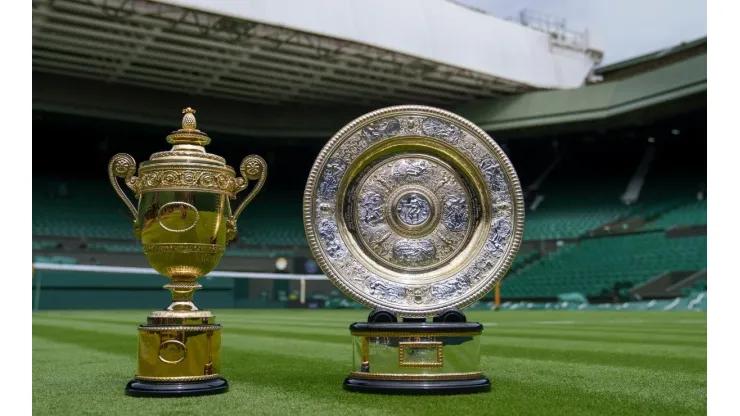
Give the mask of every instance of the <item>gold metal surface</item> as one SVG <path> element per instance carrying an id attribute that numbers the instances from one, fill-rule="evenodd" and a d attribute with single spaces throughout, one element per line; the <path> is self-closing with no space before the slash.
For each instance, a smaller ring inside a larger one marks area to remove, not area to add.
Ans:
<path id="1" fill-rule="evenodd" d="M 169 327 L 150 328 L 139 326 L 139 337 L 138 362 L 136 378 L 149 378 L 200 377 L 220 373 L 220 357 L 221 331 L 212 326 L 204 328 L 182 327 L 175 326 Z"/>
<path id="2" fill-rule="evenodd" d="M 167 377 L 154 377 L 136 376 L 135 378 L 142 381 L 163 382 L 182 382 L 203 381 L 216 379 L 221 377 L 219 374 L 208 374 L 210 375 L 198 376 L 189 376 Z"/>
<path id="3" fill-rule="evenodd" d="M 360 373 L 368 373 L 422 376 L 434 376 L 446 374 L 477 373 L 481 371 L 480 364 L 480 333 L 474 334 L 461 334 L 417 333 L 413 334 L 393 333 L 386 333 L 378 335 L 363 334 L 353 336 L 353 371 Z"/>
<path id="4" fill-rule="evenodd" d="M 444 366 L 444 354 L 443 343 L 439 341 L 407 341 L 398 343 L 398 353 L 399 367 L 404 368 L 440 368 Z M 434 360 L 425 360 L 424 355 L 431 355 Z M 419 358 L 413 355 L 423 355 Z M 426 352 L 431 352 L 431 354 L 423 354 Z"/>
<path id="5" fill-rule="evenodd" d="M 376 380 L 393 380 L 418 381 L 467 380 L 476 379 L 483 376 L 482 372 L 449 373 L 439 374 L 407 374 L 360 372 L 351 372 L 350 377 L 354 378 Z"/>
<path id="6" fill-rule="evenodd" d="M 505 154 L 492 138 L 471 122 L 445 110 L 421 106 L 396 106 L 371 112 L 349 123 L 332 137 L 319 154 L 309 175 L 304 194 L 303 209 L 304 227 L 311 251 L 322 269 L 337 287 L 349 296 L 368 307 L 385 309 L 404 317 L 429 317 L 451 308 L 463 308 L 486 294 L 507 272 L 521 245 L 524 220 L 523 194 L 516 172 Z"/>
<path id="7" fill-rule="evenodd" d="M 225 164 L 224 158 L 206 152 L 205 147 L 212 141 L 207 134 L 198 129 L 194 110 L 189 107 L 183 110 L 182 127 L 168 135 L 166 141 L 174 146 L 170 150 L 152 154 L 149 160 L 141 163 L 137 173 L 136 162 L 130 155 L 122 153 L 113 156 L 108 166 L 108 175 L 113 188 L 132 214 L 134 235 L 142 242 L 143 251 L 152 267 L 171 281 L 163 287 L 171 292 L 172 302 L 166 309 L 152 312 L 148 319 L 149 326 L 139 326 L 139 353 L 137 379 L 153 381 L 192 381 L 217 378 L 220 367 L 220 326 L 210 312 L 199 310 L 193 302 L 193 293 L 202 287 L 196 280 L 212 271 L 220 261 L 227 242 L 235 237 L 238 217 L 264 185 L 267 173 L 266 163 L 259 155 L 246 156 L 240 165 L 241 177 L 237 177 L 233 168 Z M 233 212 L 230 203 L 238 193 L 248 188 L 252 181 L 252 188 L 244 199 Z M 116 179 L 121 178 L 128 189 L 133 191 L 137 204 L 130 201 Z"/>
<path id="8" fill-rule="evenodd" d="M 218 331 L 222 329 L 221 325 L 206 324 L 202 325 L 191 325 L 187 326 L 181 325 L 172 325 L 150 326 L 141 326 L 139 330 L 145 331 L 156 332 L 167 331 L 190 332 L 199 332 Z"/>

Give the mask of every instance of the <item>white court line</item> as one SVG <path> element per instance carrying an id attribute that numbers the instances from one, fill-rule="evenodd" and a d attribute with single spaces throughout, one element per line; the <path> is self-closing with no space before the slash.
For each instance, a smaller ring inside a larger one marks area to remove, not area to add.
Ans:
<path id="1" fill-rule="evenodd" d="M 647 322 L 646 320 L 640 319 L 628 319 L 622 320 L 616 319 L 618 320 L 611 320 L 599 321 L 599 323 L 603 323 L 624 324 L 634 324 L 632 323 L 638 324 L 642 324 Z"/>
<path id="2" fill-rule="evenodd" d="M 679 320 L 671 322 L 659 321 L 651 321 L 639 319 L 633 320 L 615 320 L 593 321 L 573 321 L 569 320 L 555 321 L 534 321 L 512 322 L 482 322 L 481 324 L 485 326 L 523 326 L 546 325 L 593 325 L 612 324 L 616 325 L 625 324 L 648 324 L 652 323 L 689 324 L 697 324 L 706 323 L 706 321 L 700 320 Z"/>
<path id="3" fill-rule="evenodd" d="M 91 272 L 124 273 L 149 274 L 160 275 L 153 268 L 133 267 L 104 266 L 94 265 L 68 264 L 39 263 L 33 263 L 34 270 L 61 270 Z M 237 278 L 298 280 L 302 279 L 307 280 L 328 280 L 327 276 L 320 274 L 287 274 L 277 273 L 243 272 L 213 271 L 203 277 L 207 279 L 216 277 Z"/>

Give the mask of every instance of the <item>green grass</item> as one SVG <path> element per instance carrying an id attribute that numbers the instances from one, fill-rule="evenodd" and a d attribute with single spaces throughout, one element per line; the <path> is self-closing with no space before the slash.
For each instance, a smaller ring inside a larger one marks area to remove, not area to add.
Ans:
<path id="1" fill-rule="evenodd" d="M 295 415 L 302 414 L 387 415 L 457 414 L 462 415 L 545 415 L 706 414 L 707 389 L 706 312 L 572 312 L 564 311 L 468 312 L 469 320 L 483 322 L 482 367 L 494 386 L 491 393 L 461 396 L 431 397 L 367 395 L 342 391 L 341 384 L 351 366 L 349 324 L 367 317 L 363 311 L 251 310 L 215 311 L 218 321 L 223 324 L 222 374 L 230 381 L 230 391 L 224 395 L 174 399 L 146 399 L 123 396 L 123 387 L 134 374 L 136 363 L 136 326 L 144 321 L 149 311 L 75 311 L 41 312 L 33 314 L 33 408 L 35 414 L 110 414 L 203 415 L 236 414 Z"/>

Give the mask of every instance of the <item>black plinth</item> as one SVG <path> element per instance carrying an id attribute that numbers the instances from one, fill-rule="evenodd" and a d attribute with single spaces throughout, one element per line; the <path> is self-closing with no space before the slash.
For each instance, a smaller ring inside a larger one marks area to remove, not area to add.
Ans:
<path id="1" fill-rule="evenodd" d="M 417 381 L 395 380 L 375 380 L 352 378 L 346 378 L 344 381 L 344 389 L 353 392 L 393 394 L 413 394 L 417 395 L 428 394 L 441 395 L 481 393 L 489 392 L 491 389 L 491 384 L 488 378 L 482 377 L 478 379 L 446 381 Z"/>
<path id="2" fill-rule="evenodd" d="M 188 382 L 153 382 L 138 380 L 132 380 L 126 386 L 125 391 L 126 395 L 138 397 L 175 397 L 198 396 L 223 393 L 227 392 L 229 386 L 227 381 L 221 378 L 211 380 Z"/>

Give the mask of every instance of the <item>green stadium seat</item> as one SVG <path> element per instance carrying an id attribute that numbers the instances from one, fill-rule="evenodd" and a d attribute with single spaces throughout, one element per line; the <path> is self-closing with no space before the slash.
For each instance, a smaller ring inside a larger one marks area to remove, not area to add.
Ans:
<path id="1" fill-rule="evenodd" d="M 643 227 L 643 229 L 650 230 L 659 230 L 679 226 L 707 225 L 707 200 L 702 200 L 686 204 L 665 213 L 654 221 Z"/>
<path id="2" fill-rule="evenodd" d="M 611 293 L 614 285 L 620 281 L 637 285 L 655 276 L 668 271 L 691 271 L 705 269 L 707 263 L 706 244 L 707 240 L 706 236 L 675 238 L 666 238 L 662 232 L 582 240 L 581 244 L 570 244 L 508 275 L 501 285 L 501 297 L 555 297 L 566 292 L 581 292 L 589 296 L 597 296 L 603 293 Z"/>

